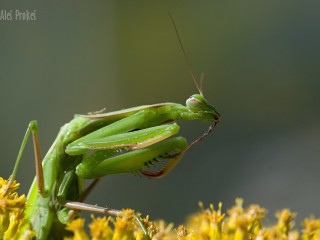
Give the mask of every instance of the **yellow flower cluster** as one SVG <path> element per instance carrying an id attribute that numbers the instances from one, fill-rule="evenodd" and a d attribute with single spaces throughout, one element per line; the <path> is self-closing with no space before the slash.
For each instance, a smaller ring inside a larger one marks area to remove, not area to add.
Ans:
<path id="1" fill-rule="evenodd" d="M 70 236 L 63 239 L 66 240 L 146 240 L 147 238 L 142 232 L 139 224 L 143 224 L 149 235 L 152 240 L 320 240 L 320 220 L 313 217 L 304 220 L 302 224 L 302 231 L 293 230 L 293 225 L 296 214 L 287 209 L 283 209 L 275 214 L 277 221 L 274 225 L 268 226 L 263 226 L 263 221 L 268 211 L 258 205 L 254 205 L 244 208 L 242 199 L 236 199 L 235 205 L 224 213 L 222 210 L 222 205 L 220 202 L 216 210 L 212 204 L 209 208 L 204 208 L 203 204 L 199 202 L 200 211 L 190 216 L 185 226 L 181 225 L 175 228 L 172 223 L 168 224 L 161 220 L 153 222 L 148 219 L 150 217 L 142 218 L 131 209 L 124 209 L 118 217 L 104 217 L 96 218 L 92 216 L 92 221 L 89 225 L 90 237 L 85 230 L 85 220 L 82 218 L 75 219 L 66 225 L 66 230 L 70 231 Z M 21 227 L 25 221 L 24 212 L 26 205 L 26 198 L 24 194 L 20 196 L 15 192 L 20 185 L 15 181 L 5 180 L 0 177 L 0 239 L 8 240 L 6 239 L 15 240 L 19 234 L 24 240 L 35 238 L 35 233 L 27 229 Z M 140 223 L 136 219 L 140 218 Z"/>
<path id="2" fill-rule="evenodd" d="M 199 212 L 190 216 L 185 226 L 180 225 L 175 230 L 172 224 L 167 224 L 162 220 L 155 222 L 149 221 L 148 217 L 142 220 L 146 227 L 152 240 L 250 240 L 320 240 L 320 219 L 316 219 L 312 217 L 304 220 L 301 233 L 297 230 L 293 230 L 293 222 L 296 215 L 287 209 L 282 210 L 276 213 L 277 223 L 271 226 L 263 226 L 262 221 L 268 211 L 258 205 L 251 205 L 247 208 L 243 208 L 242 203 L 242 199 L 237 199 L 235 205 L 224 213 L 222 211 L 222 206 L 221 202 L 216 210 L 212 204 L 208 209 L 204 208 L 202 203 L 199 204 L 201 209 Z M 132 216 L 135 213 L 131 210 L 124 210 L 122 216 L 115 219 L 111 218 L 94 218 L 89 227 L 91 231 L 91 238 L 84 232 L 84 219 L 76 219 L 67 226 L 67 230 L 74 232 L 74 237 L 64 239 L 66 240 L 95 239 L 122 240 L 128 240 L 132 239 L 140 240 L 145 239 Z M 113 223 L 113 228 L 110 227 L 109 223 Z"/>
<path id="3" fill-rule="evenodd" d="M 104 217 L 96 218 L 92 215 L 92 221 L 89 225 L 91 239 L 87 234 L 84 229 L 84 218 L 78 218 L 67 224 L 66 229 L 69 231 L 73 232 L 73 237 L 65 237 L 64 240 L 90 240 L 88 239 L 97 240 L 103 240 L 107 239 L 118 240 L 130 240 L 132 239 L 143 240 L 143 235 L 139 227 L 135 224 L 134 217 L 134 211 L 130 209 L 122 210 L 122 215 L 118 217 L 114 218 L 110 217 Z M 113 230 L 110 226 L 110 223 L 114 225 Z M 146 221 L 144 224 L 148 224 Z"/>
<path id="4" fill-rule="evenodd" d="M 26 199 L 25 195 L 18 196 L 16 191 L 19 187 L 19 183 L 15 181 L 11 182 L 0 177 L 0 239 L 8 239 L 12 240 L 16 239 L 20 228 L 24 221 L 24 214 Z"/>

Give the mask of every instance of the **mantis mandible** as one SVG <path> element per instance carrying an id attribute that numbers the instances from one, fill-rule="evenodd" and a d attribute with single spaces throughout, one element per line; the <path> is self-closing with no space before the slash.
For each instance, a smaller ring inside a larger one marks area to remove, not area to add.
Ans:
<path id="1" fill-rule="evenodd" d="M 173 169 L 187 150 L 208 135 L 220 120 L 220 115 L 213 106 L 208 103 L 199 87 L 195 78 L 172 17 L 170 14 L 181 46 L 194 82 L 199 92 L 188 98 L 185 106 L 177 103 L 164 103 L 140 106 L 107 113 L 96 113 L 84 115 L 75 115 L 73 120 L 62 126 L 54 142 L 41 162 L 38 134 L 38 125 L 36 121 L 31 121 L 28 127 L 10 180 L 14 180 L 20 160 L 30 134 L 33 138 L 36 167 L 36 177 L 30 189 L 28 196 L 28 208 L 26 213 L 27 221 L 36 233 L 38 239 L 48 239 L 56 225 L 70 221 L 73 216 L 72 211 L 77 210 L 85 210 L 117 215 L 121 212 L 117 210 L 109 209 L 81 203 L 99 178 L 110 174 L 129 173 L 140 173 L 150 178 L 162 177 Z M 175 122 L 182 120 L 199 120 L 211 123 L 209 129 L 189 145 L 184 137 L 171 137 L 179 132 L 179 125 Z M 156 171 L 149 170 L 149 166 L 164 159 L 169 159 L 168 163 L 161 169 Z M 85 179 L 96 179 L 91 186 L 84 190 L 83 183 Z M 148 235 L 142 223 L 137 219 L 147 239 Z"/>

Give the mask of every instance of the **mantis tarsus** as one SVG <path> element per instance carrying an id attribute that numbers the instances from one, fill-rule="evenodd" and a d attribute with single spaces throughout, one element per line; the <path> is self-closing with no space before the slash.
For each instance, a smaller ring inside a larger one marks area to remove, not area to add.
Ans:
<path id="1" fill-rule="evenodd" d="M 191 74 L 199 92 L 187 99 L 186 106 L 175 103 L 164 103 L 135 107 L 108 113 L 97 113 L 85 115 L 75 115 L 74 119 L 62 126 L 54 142 L 41 163 L 38 135 L 38 126 L 36 121 L 31 121 L 22 144 L 11 179 L 13 181 L 27 140 L 31 132 L 33 138 L 36 163 L 36 177 L 29 191 L 28 200 L 29 207 L 26 214 L 28 221 L 33 229 L 37 234 L 37 239 L 47 239 L 54 223 L 60 222 L 64 224 L 70 220 L 70 210 L 86 210 L 103 213 L 117 215 L 120 211 L 98 207 L 81 203 L 88 191 L 83 190 L 83 179 L 96 179 L 110 174 L 127 173 L 134 173 L 138 172 L 150 178 L 154 178 L 164 176 L 173 169 L 187 150 L 207 135 L 215 126 L 219 122 L 220 116 L 214 107 L 210 105 L 204 97 L 193 75 L 190 64 L 183 47 L 175 25 L 174 26 L 181 46 L 188 63 Z M 184 137 L 171 137 L 179 132 L 179 126 L 174 122 L 178 120 L 199 120 L 212 122 L 207 132 L 188 145 Z M 149 165 L 164 159 L 169 159 L 168 164 L 158 171 L 148 171 Z M 147 238 L 147 232 L 141 223 L 137 220 Z"/>

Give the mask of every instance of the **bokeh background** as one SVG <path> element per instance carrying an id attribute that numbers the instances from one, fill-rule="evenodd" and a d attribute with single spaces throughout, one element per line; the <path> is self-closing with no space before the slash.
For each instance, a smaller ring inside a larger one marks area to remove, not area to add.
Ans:
<path id="1" fill-rule="evenodd" d="M 0 168 L 1 176 L 6 177 L 10 175 L 24 134 L 29 121 L 35 119 L 39 121 L 42 153 L 47 151 L 61 126 L 72 118 L 73 114 L 98 110 L 104 107 L 109 111 L 135 106 L 169 101 L 183 103 L 196 89 L 191 79 L 168 13 L 172 13 L 189 56 L 196 76 L 205 73 L 204 90 L 205 97 L 222 113 L 222 122 L 209 137 L 190 151 L 172 173 L 162 179 L 150 180 L 129 175 L 121 175 L 105 177 L 87 200 L 88 203 L 119 208 L 131 207 L 154 218 L 161 218 L 178 223 L 183 222 L 186 216 L 197 209 L 197 201 L 202 200 L 205 204 L 223 202 L 225 208 L 230 207 L 236 197 L 244 197 L 245 204 L 258 203 L 270 210 L 271 220 L 275 210 L 287 207 L 299 213 L 299 220 L 312 214 L 320 217 L 320 147 L 320 93 L 319 68 L 320 45 L 320 1 L 269 0 L 265 1 L 222 1 L 218 0 L 202 1 L 66 1 L 62 2 L 36 1 L 7 1 L 1 0 L 0 10 L 36 10 L 36 21 L 0 21 L 0 61 L 1 157 Z M 35 173 L 30 140 L 17 177 L 22 184 L 20 192 L 26 193 Z M 182 123 L 182 135 L 191 140 L 197 137 L 207 128 L 208 124 L 196 122 Z"/>

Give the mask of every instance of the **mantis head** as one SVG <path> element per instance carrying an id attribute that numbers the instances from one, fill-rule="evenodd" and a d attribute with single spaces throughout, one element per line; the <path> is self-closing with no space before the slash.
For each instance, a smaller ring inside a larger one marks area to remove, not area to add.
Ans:
<path id="1" fill-rule="evenodd" d="M 192 142 L 186 146 L 185 145 L 183 150 L 177 153 L 165 157 L 170 160 L 167 165 L 158 171 L 153 172 L 146 170 L 141 170 L 142 174 L 150 178 L 154 178 L 161 177 L 165 175 L 173 169 L 181 159 L 185 152 L 205 138 L 216 126 L 220 121 L 220 115 L 214 107 L 204 98 L 202 89 L 202 85 L 203 75 L 201 76 L 200 83 L 200 88 L 193 73 L 191 65 L 181 40 L 175 23 L 172 15 L 169 13 L 171 19 L 181 48 L 186 61 L 188 66 L 189 71 L 192 77 L 194 83 L 200 94 L 195 94 L 189 97 L 186 102 L 186 106 L 191 114 L 190 113 L 190 117 L 185 117 L 184 120 L 193 120 L 197 119 L 211 122 L 211 124 L 207 130 L 200 136 Z M 186 139 L 182 138 L 184 141 Z"/>
<path id="2" fill-rule="evenodd" d="M 186 102 L 186 105 L 188 109 L 192 112 L 197 113 L 203 113 L 203 120 L 210 121 L 215 121 L 219 122 L 220 116 L 220 115 L 214 107 L 210 104 L 208 102 L 201 93 L 201 91 L 200 90 L 200 94 L 195 94 L 188 98 Z"/>

